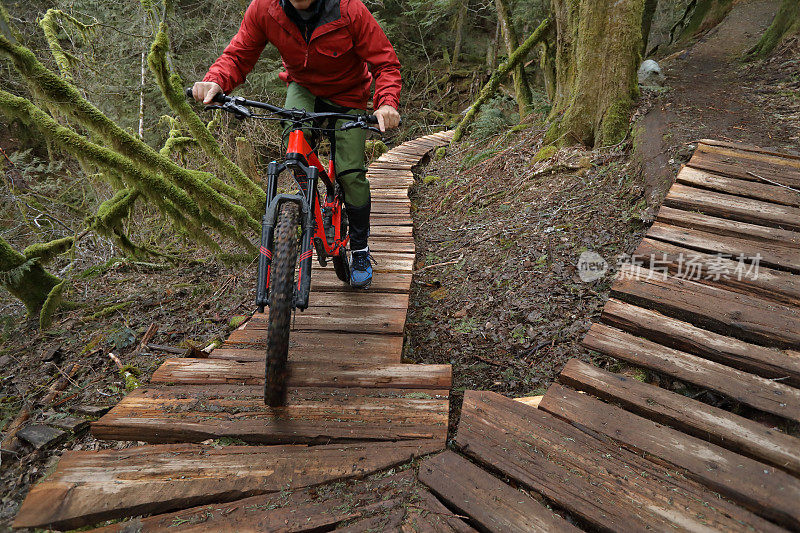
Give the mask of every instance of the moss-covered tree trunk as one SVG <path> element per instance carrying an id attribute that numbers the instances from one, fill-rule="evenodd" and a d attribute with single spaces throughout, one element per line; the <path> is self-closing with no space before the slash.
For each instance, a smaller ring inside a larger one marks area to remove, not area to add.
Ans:
<path id="1" fill-rule="evenodd" d="M 673 27 L 671 31 L 671 41 L 678 42 L 686 41 L 700 33 L 712 28 L 721 22 L 733 7 L 734 0 L 693 0 L 688 5 L 682 18 Z"/>
<path id="2" fill-rule="evenodd" d="M 467 12 L 467 0 L 461 0 L 458 10 L 455 31 L 455 40 L 452 57 L 451 68 L 455 68 L 458 62 L 461 51 L 463 39 L 463 33 Z"/>
<path id="3" fill-rule="evenodd" d="M 748 53 L 751 57 L 756 58 L 764 57 L 771 53 L 784 39 L 790 36 L 800 34 L 800 0 L 783 0 L 783 1 L 771 24 L 762 36 L 759 41 Z"/>
<path id="4" fill-rule="evenodd" d="M 498 19 L 500 25 L 502 37 L 504 41 L 507 52 L 510 56 L 520 45 L 508 4 L 505 0 L 495 0 Z M 512 72 L 516 97 L 520 115 L 521 118 L 527 114 L 532 102 L 532 95 L 527 80 L 523 63 L 518 63 Z"/>
<path id="5" fill-rule="evenodd" d="M 558 145 L 580 143 L 591 147 L 615 144 L 624 139 L 628 131 L 630 108 L 638 96 L 637 71 L 641 59 L 644 0 L 552 0 L 553 17 L 556 25 L 555 54 L 555 87 L 551 117 L 552 123 L 547 135 L 547 141 Z"/>
<path id="6" fill-rule="evenodd" d="M 500 24 L 498 20 L 495 31 L 494 38 L 490 41 L 487 42 L 486 59 L 486 67 L 487 73 L 491 73 L 495 68 L 497 62 L 499 37 L 500 31 Z"/>
<path id="7" fill-rule="evenodd" d="M 644 7 L 644 11 L 642 21 L 642 54 L 645 58 L 647 54 L 647 47 L 652 23 L 659 0 L 645 0 Z"/>
<path id="8" fill-rule="evenodd" d="M 0 283 L 14 296 L 24 303 L 30 316 L 38 315 L 51 292 L 55 287 L 61 284 L 61 280 L 49 273 L 34 259 L 30 259 L 13 249 L 6 240 L 0 237 Z"/>

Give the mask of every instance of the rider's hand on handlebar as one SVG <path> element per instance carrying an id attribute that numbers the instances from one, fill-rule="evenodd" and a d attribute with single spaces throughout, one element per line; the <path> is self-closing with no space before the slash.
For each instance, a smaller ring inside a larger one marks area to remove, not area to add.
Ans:
<path id="1" fill-rule="evenodd" d="M 378 124 L 379 128 L 382 133 L 389 129 L 396 128 L 400 123 L 400 114 L 395 108 L 390 105 L 383 105 L 373 113 L 378 119 Z"/>
<path id="2" fill-rule="evenodd" d="M 223 93 L 221 86 L 214 82 L 195 82 L 192 88 L 192 95 L 196 101 L 201 102 L 206 105 L 208 105 L 212 103 L 215 96 Z"/>

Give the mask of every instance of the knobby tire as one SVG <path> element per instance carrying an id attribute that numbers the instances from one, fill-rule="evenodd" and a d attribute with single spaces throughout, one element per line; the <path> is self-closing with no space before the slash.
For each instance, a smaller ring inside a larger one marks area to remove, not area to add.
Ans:
<path id="1" fill-rule="evenodd" d="M 270 300 L 268 338 L 266 358 L 264 399 L 266 404 L 272 407 L 277 407 L 285 404 L 286 398 L 287 361 L 289 344 L 289 337 L 295 290 L 295 276 L 298 248 L 298 206 L 290 201 L 280 205 L 277 224 L 274 231 L 273 259 L 271 264 L 270 285 Z"/>

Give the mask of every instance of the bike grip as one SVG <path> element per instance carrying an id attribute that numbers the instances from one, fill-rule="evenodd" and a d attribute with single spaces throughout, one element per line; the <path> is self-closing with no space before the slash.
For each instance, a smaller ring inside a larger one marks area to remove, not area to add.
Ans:
<path id="1" fill-rule="evenodd" d="M 221 92 L 215 95 L 213 101 L 219 103 L 225 103 L 226 99 L 226 95 Z M 193 87 L 186 87 L 184 93 L 185 91 L 185 96 L 189 99 L 194 99 L 193 94 Z"/>
<path id="2" fill-rule="evenodd" d="M 367 115 L 367 120 L 365 121 L 369 124 L 377 124 L 379 123 L 378 118 L 376 115 Z"/>

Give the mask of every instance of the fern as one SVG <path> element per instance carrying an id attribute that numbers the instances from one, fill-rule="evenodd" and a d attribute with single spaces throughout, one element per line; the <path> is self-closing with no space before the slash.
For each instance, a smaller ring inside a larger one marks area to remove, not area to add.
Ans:
<path id="1" fill-rule="evenodd" d="M 26 273 L 30 271 L 37 262 L 37 258 L 33 257 L 25 261 L 16 267 L 0 273 L 0 285 L 17 286 L 22 280 Z"/>

